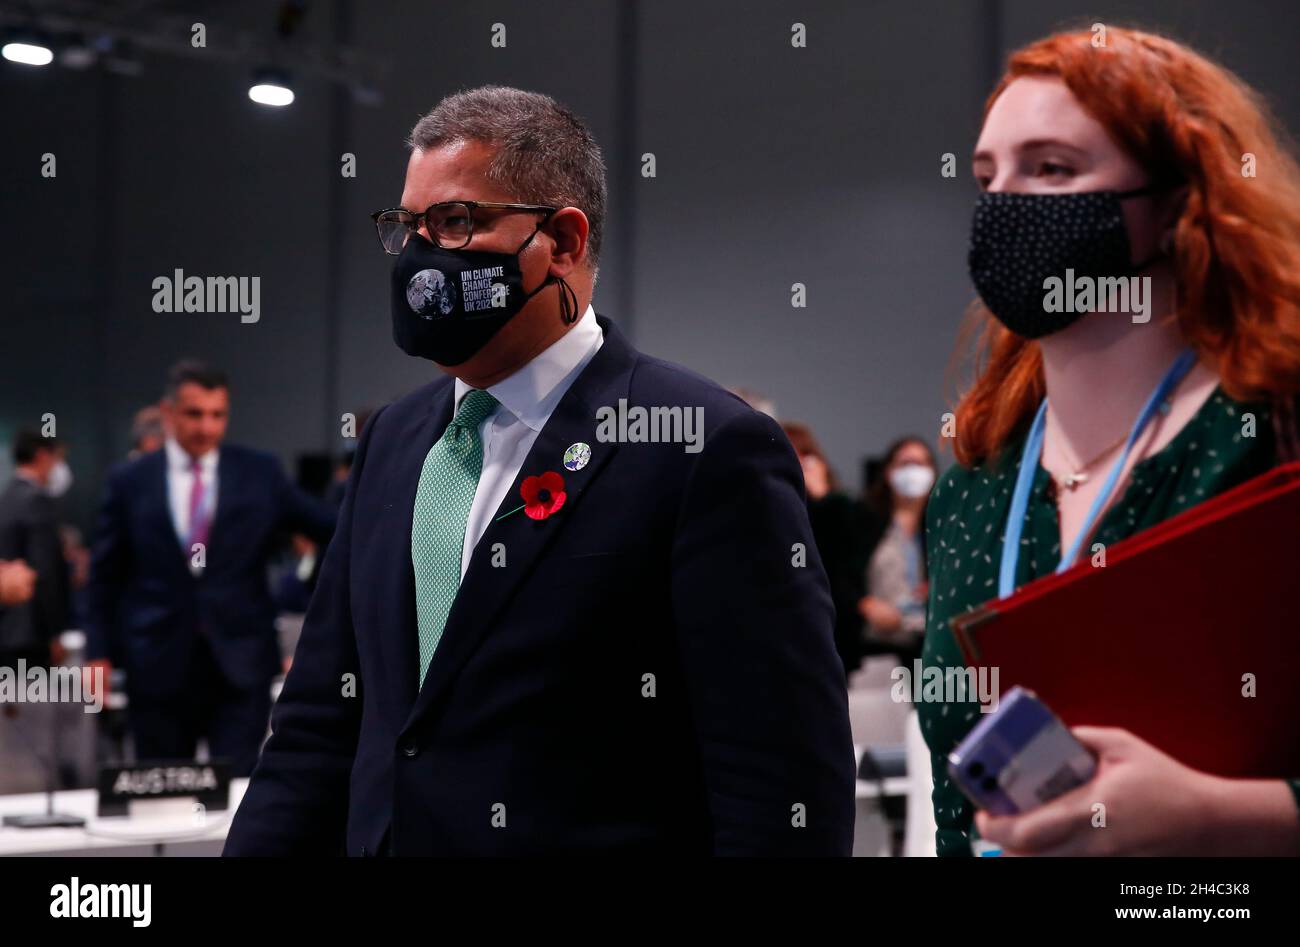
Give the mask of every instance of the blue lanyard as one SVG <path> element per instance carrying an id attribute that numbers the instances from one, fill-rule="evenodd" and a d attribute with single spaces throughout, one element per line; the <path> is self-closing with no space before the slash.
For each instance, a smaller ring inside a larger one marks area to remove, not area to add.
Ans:
<path id="1" fill-rule="evenodd" d="M 999 597 L 1004 598 L 1014 591 L 1018 559 L 1027 505 L 1041 457 L 1048 401 L 1045 397 L 1037 412 L 1024 446 L 1007 521 L 999 571 Z M 1134 423 L 1121 455 L 1114 464 L 1100 492 L 1094 500 L 1078 533 L 1055 570 L 1058 574 L 1070 568 L 1115 489 L 1133 446 L 1171 392 L 1195 363 L 1195 352 L 1189 348 L 1179 355 L 1148 400 Z"/>

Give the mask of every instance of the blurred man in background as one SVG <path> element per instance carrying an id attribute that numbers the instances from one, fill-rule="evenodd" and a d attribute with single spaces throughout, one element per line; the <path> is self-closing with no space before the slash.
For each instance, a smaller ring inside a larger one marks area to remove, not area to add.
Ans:
<path id="1" fill-rule="evenodd" d="M 16 726 L 26 726 L 13 720 L 16 715 L 16 705 L 5 705 L 0 716 L 0 794 L 36 791 L 46 784 L 45 773 L 31 754 L 32 736 L 13 732 Z M 35 590 L 37 574 L 23 560 L 0 560 L 0 622 L 4 621 L 10 610 L 30 601 Z M 0 667 L 11 666 L 9 657 L 0 657 Z"/>
<path id="2" fill-rule="evenodd" d="M 69 624 L 69 574 L 63 551 L 55 497 L 64 493 L 71 482 L 63 444 L 53 437 L 43 437 L 34 430 L 19 430 L 13 445 L 14 476 L 0 494 L 0 560 L 22 560 L 36 574 L 33 595 L 24 603 L 7 608 L 0 620 L 0 659 L 11 662 L 22 656 L 31 664 L 49 664 L 52 645 Z"/>
<path id="3" fill-rule="evenodd" d="M 0 665 L 20 674 L 21 667 L 47 667 L 63 659 L 57 639 L 70 623 L 69 571 L 64 556 L 55 497 L 66 491 L 72 479 L 66 463 L 64 446 L 58 439 L 27 429 L 18 431 L 13 446 L 14 476 L 0 493 L 0 560 L 7 561 L 0 576 Z M 59 707 L 53 703 L 6 704 L 0 726 L 0 793 L 39 791 L 51 784 L 58 751 Z"/>
<path id="4" fill-rule="evenodd" d="M 110 472 L 93 539 L 87 653 L 96 664 L 126 666 L 129 726 L 138 759 L 193 758 L 200 738 L 206 738 L 210 757 L 229 759 L 234 775 L 249 774 L 269 721 L 271 680 L 282 668 L 266 567 L 287 532 L 300 532 L 323 544 L 333 531 L 333 513 L 292 486 L 271 454 L 223 443 L 230 410 L 229 384 L 225 374 L 198 361 L 182 361 L 171 370 L 162 406 L 167 436 L 162 449 L 143 454 Z"/>

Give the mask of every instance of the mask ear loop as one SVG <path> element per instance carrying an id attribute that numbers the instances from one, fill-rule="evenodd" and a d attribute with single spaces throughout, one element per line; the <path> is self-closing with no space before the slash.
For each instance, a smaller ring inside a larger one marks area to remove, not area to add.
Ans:
<path id="1" fill-rule="evenodd" d="M 579 318 L 577 297 L 574 291 L 563 277 L 554 277 L 560 291 L 560 305 L 562 321 L 567 325 L 573 325 Z"/>
<path id="2" fill-rule="evenodd" d="M 1154 196 L 1168 191 L 1172 189 L 1169 185 L 1164 184 L 1152 183 L 1139 188 L 1126 191 L 1119 191 L 1115 192 L 1115 196 L 1121 200 L 1141 196 Z"/>
<path id="3" fill-rule="evenodd" d="M 1133 265 L 1132 273 L 1140 273 L 1159 259 L 1172 255 L 1174 248 L 1174 241 L 1165 234 L 1158 243 L 1155 252 L 1147 258 Z M 1145 196 L 1155 196 L 1175 189 L 1174 185 L 1153 183 L 1140 188 L 1122 192 L 1115 192 L 1115 197 L 1120 200 Z"/>
<path id="4" fill-rule="evenodd" d="M 579 318 L 577 297 L 574 291 L 563 277 L 555 277 L 548 275 L 539 286 L 525 297 L 525 301 L 532 298 L 549 284 L 553 282 L 559 286 L 561 319 L 565 325 L 573 325 Z M 541 227 L 540 223 L 516 252 L 516 256 L 522 253 L 540 231 Z"/>
<path id="5" fill-rule="evenodd" d="M 555 283 L 559 288 L 561 318 L 565 325 L 573 325 L 579 317 L 577 296 L 574 291 L 563 277 L 553 276 L 548 275 L 538 287 L 526 295 L 525 300 L 530 299 L 542 291 L 548 284 Z"/>

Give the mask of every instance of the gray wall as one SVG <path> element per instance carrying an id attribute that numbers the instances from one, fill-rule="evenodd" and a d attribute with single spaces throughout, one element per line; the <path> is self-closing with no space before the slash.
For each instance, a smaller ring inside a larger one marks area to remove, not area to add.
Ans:
<path id="1" fill-rule="evenodd" d="M 810 423 L 843 477 L 855 482 L 861 456 L 906 432 L 935 433 L 942 404 L 941 381 L 955 322 L 969 295 L 963 267 L 970 180 L 940 178 L 940 155 L 968 153 L 993 66 L 982 16 L 989 4 L 872 4 L 759 2 L 738 17 L 732 5 L 646 4 L 640 34 L 644 47 L 636 152 L 653 151 L 659 159 L 658 179 L 638 182 L 637 247 L 637 339 L 644 349 L 688 364 L 724 383 L 756 389 L 774 400 L 780 415 Z M 791 308 L 791 285 L 797 281 L 807 286 L 807 309 Z M 791 48 L 790 23 L 807 26 L 808 48 Z"/>
<path id="2" fill-rule="evenodd" d="M 277 451 L 287 463 L 303 451 L 338 449 L 338 413 L 390 399 L 432 377 L 434 366 L 406 358 L 390 343 L 385 258 L 365 216 L 399 198 L 405 159 L 402 139 L 416 118 L 446 92 L 492 80 L 553 93 L 583 115 L 607 150 L 611 191 L 610 222 L 596 306 L 624 325 L 640 348 L 774 398 L 782 415 L 812 424 L 845 479 L 855 483 L 861 458 L 901 433 L 936 431 L 957 324 L 971 293 L 963 263 L 973 186 L 963 165 L 978 129 L 980 107 L 1007 50 L 1063 24 L 1131 21 L 1169 30 L 1224 61 L 1267 94 L 1290 129 L 1300 130 L 1293 55 L 1300 37 L 1300 6 L 1285 0 L 1229 4 L 1200 0 L 1082 5 L 1056 0 L 884 3 L 664 0 L 634 4 L 597 0 L 413 3 L 315 3 L 304 28 L 311 39 L 341 38 L 391 62 L 381 107 L 355 106 L 325 82 L 301 81 L 295 106 L 273 112 L 247 101 L 245 68 L 190 59 L 151 58 L 139 79 L 0 65 L 2 292 L 4 344 L 0 346 L 0 437 L 52 410 L 74 449 L 71 512 L 85 524 L 105 466 L 124 452 L 131 413 L 156 396 L 167 364 L 196 353 L 228 367 L 236 389 L 231 437 Z M 178 267 L 198 275 L 260 275 L 263 319 L 245 326 L 232 314 L 154 314 L 150 282 Z M 223 28 L 271 28 L 267 4 L 196 4 L 215 45 Z M 508 48 L 491 49 L 488 30 L 497 20 L 508 25 Z M 809 48 L 790 48 L 790 23 L 807 24 Z M 357 155 L 357 178 L 339 178 L 339 153 Z M 939 155 L 957 154 L 961 176 L 941 178 Z M 39 177 L 40 154 L 58 155 L 58 178 Z M 789 306 L 794 281 L 808 285 L 807 309 Z M 639 174 L 644 151 L 656 156 L 656 178 Z"/>

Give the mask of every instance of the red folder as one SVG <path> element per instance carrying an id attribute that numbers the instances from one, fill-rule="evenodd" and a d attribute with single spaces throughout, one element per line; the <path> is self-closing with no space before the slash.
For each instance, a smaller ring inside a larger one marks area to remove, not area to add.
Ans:
<path id="1" fill-rule="evenodd" d="M 1100 568 L 1084 557 L 1070 570 L 1033 581 L 1004 600 L 996 600 L 953 619 L 951 624 L 969 667 L 997 667 L 1001 693 L 1018 684 L 1032 690 L 1069 725 L 1122 726 L 1195 769 L 1228 776 L 1300 778 L 1300 508 L 1300 464 L 1283 465 L 1104 550 L 1107 564 Z M 1253 675 L 1254 696 L 1247 696 L 1246 675 Z"/>

